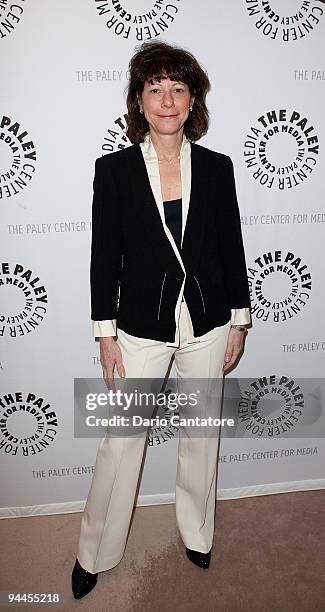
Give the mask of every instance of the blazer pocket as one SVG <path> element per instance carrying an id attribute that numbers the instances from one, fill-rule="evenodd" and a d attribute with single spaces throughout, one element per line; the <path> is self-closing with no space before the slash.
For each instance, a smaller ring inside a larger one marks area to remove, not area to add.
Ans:
<path id="1" fill-rule="evenodd" d="M 200 295 L 203 309 L 205 315 L 206 313 L 206 305 L 203 294 L 201 287 L 196 275 L 193 275 L 193 277 L 196 282 L 197 286 L 199 290 Z"/>

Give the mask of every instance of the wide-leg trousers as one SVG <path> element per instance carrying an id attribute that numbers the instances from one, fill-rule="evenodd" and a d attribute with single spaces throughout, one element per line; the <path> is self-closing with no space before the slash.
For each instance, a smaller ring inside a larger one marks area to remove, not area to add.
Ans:
<path id="1" fill-rule="evenodd" d="M 77 557 L 82 567 L 92 573 L 104 571 L 112 568 L 120 562 L 125 550 L 147 435 L 146 430 L 142 435 L 122 437 L 107 436 L 100 441 L 91 485 L 82 517 Z M 223 365 L 230 325 L 230 321 L 200 337 L 200 342 L 188 343 L 193 330 L 188 309 L 185 300 L 181 306 L 179 325 L 179 348 L 172 347 L 163 342 L 131 336 L 119 328 L 117 335 L 117 341 L 120 347 L 127 378 L 164 378 L 173 356 L 178 380 L 188 380 L 198 378 L 223 380 Z M 215 435 L 203 437 L 180 435 L 178 443 L 178 457 L 175 494 L 176 508 L 176 522 L 184 545 L 191 549 L 206 553 L 211 549 L 213 540 L 216 492 L 216 479 L 219 436 Z M 221 399 L 216 407 L 216 418 L 220 416 Z"/>

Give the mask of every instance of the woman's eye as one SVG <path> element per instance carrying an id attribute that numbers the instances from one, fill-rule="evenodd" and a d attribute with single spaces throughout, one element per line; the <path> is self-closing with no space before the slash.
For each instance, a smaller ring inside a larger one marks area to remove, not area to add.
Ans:
<path id="1" fill-rule="evenodd" d="M 183 88 L 175 88 L 175 90 L 173 91 L 178 92 L 182 92 L 180 93 L 184 92 L 184 89 Z M 150 92 L 153 93 L 161 91 L 157 88 L 153 89 L 151 89 Z"/>

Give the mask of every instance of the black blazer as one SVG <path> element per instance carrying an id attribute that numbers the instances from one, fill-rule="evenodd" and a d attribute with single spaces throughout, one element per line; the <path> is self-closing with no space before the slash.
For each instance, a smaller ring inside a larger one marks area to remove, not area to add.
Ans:
<path id="1" fill-rule="evenodd" d="M 140 145 L 136 144 L 125 149 L 104 155 L 96 160 L 92 214 L 92 235 L 90 272 L 91 292 L 91 320 L 117 319 L 117 327 L 134 336 L 170 342 L 175 340 L 175 308 L 184 277 L 184 273 L 164 230 L 151 187 Z M 232 160 L 228 157 L 191 141 L 191 191 L 186 225 L 180 254 L 186 271 L 184 295 L 190 313 L 195 338 L 217 327 L 225 324 L 231 319 L 231 308 L 243 308 L 251 306 Z"/>

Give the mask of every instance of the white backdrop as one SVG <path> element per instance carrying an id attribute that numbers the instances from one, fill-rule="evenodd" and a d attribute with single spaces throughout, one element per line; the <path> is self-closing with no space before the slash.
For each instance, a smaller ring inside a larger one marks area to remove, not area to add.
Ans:
<path id="1" fill-rule="evenodd" d="M 0 399 L 1 516 L 10 516 L 81 510 L 88 491 L 99 439 L 74 439 L 73 428 L 73 378 L 102 377 L 97 344 L 91 336 L 89 282 L 90 226 L 94 159 L 100 155 L 131 143 L 125 137 L 127 66 L 136 44 L 157 36 L 190 49 L 208 72 L 212 87 L 207 100 L 211 116 L 210 131 L 199 143 L 230 155 L 234 162 L 245 247 L 252 292 L 253 322 L 239 367 L 229 376 L 245 378 L 242 390 L 270 389 L 269 400 L 259 400 L 259 414 L 269 419 L 281 415 L 284 407 L 272 390 L 272 377 L 286 377 L 303 392 L 304 406 L 289 439 L 275 429 L 264 431 L 263 439 L 222 437 L 218 481 L 218 496 L 225 498 L 324 487 L 324 388 L 317 378 L 323 377 L 325 348 L 324 317 L 324 165 L 325 3 L 321 0 L 307 2 L 288 0 L 222 2 L 215 0 L 198 3 L 193 0 L 144 0 L 120 2 L 97 0 L 56 0 L 18 0 L 0 3 L 1 86 L 0 135 L 1 262 L 0 277 L 1 392 Z M 176 469 L 177 437 L 171 439 L 162 432 L 150 440 L 138 503 L 159 503 L 173 501 Z M 258 419 L 249 405 L 247 421 L 257 425 Z"/>

